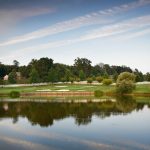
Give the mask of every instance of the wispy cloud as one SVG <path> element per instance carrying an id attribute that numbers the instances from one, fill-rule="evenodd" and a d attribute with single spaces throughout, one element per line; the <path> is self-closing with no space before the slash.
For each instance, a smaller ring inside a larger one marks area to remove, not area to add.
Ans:
<path id="1" fill-rule="evenodd" d="M 17 8 L 13 9 L 15 8 L 8 9 L 4 8 L 6 9 L 0 9 L 0 22 L 1 20 L 0 27 L 0 32 L 1 34 L 4 30 L 8 30 L 8 27 L 10 27 L 17 23 L 19 21 L 25 18 L 30 17 L 36 16 L 40 15 L 54 12 L 55 10 L 54 8 L 44 7 L 33 7 L 35 8 L 29 7 L 30 8 L 23 7 L 25 8 Z"/>
<path id="2" fill-rule="evenodd" d="M 111 18 L 110 16 L 117 14 L 140 7 L 145 5 L 150 4 L 150 1 L 148 0 L 139 0 L 139 1 L 126 4 L 108 9 L 101 11 L 94 12 L 86 15 L 75 18 L 70 20 L 57 23 L 46 28 L 41 29 L 27 34 L 15 37 L 7 41 L 2 42 L 1 41 L 0 46 L 5 46 L 18 43 L 27 41 L 35 39 L 44 37 L 46 36 L 55 34 L 71 30 L 76 29 L 81 27 L 90 25 L 95 24 L 102 24 L 110 22 Z"/>
<path id="3" fill-rule="evenodd" d="M 129 39 L 134 38 L 145 35 L 150 33 L 150 15 L 145 16 L 139 17 L 132 19 L 131 19 L 121 22 L 100 28 L 93 30 L 91 30 L 87 33 L 77 38 L 62 40 L 54 42 L 51 42 L 34 46 L 29 47 L 14 51 L 8 55 L 1 57 L 0 58 L 1 60 L 10 59 L 15 59 L 18 57 L 22 56 L 22 54 L 26 55 L 27 54 L 42 50 L 60 47 L 87 41 L 92 40 L 99 38 L 109 38 L 113 40 L 125 40 Z"/>
<path id="4" fill-rule="evenodd" d="M 143 29 L 139 31 L 133 32 L 131 32 L 127 34 L 123 34 L 119 35 L 118 36 L 113 38 L 113 40 L 120 41 L 129 40 L 135 38 L 136 38 L 150 34 L 150 28 L 145 28 L 147 29 Z"/>
<path id="5" fill-rule="evenodd" d="M 136 18 L 121 22 L 122 23 L 111 24 L 113 25 L 106 26 L 102 28 L 97 29 L 89 32 L 88 34 L 81 37 L 80 36 L 80 41 L 90 40 L 98 38 L 106 37 L 110 37 L 111 36 L 116 35 L 127 32 L 134 30 L 139 29 L 143 27 L 149 27 L 150 25 L 150 15 L 145 16 L 139 17 Z"/>
<path id="6" fill-rule="evenodd" d="M 48 49 L 52 48 L 59 47 L 72 44 L 89 40 L 93 40 L 93 39 L 109 37 L 120 36 L 120 34 L 129 32 L 130 31 L 140 29 L 147 27 L 150 27 L 150 15 L 148 15 L 146 16 L 138 17 L 136 18 L 121 22 L 121 23 L 112 24 L 108 26 L 102 27 L 104 28 L 100 28 L 93 30 L 92 30 L 85 34 L 77 38 L 72 39 L 68 40 L 63 40 L 54 42 L 50 42 L 45 44 L 37 45 L 39 46 L 34 46 L 27 48 L 23 49 L 23 51 L 30 51 L 30 52 L 35 50 Z M 141 31 L 140 33 L 137 31 L 134 32 L 130 38 L 134 38 L 134 37 L 142 35 L 147 34 L 147 33 L 150 29 L 145 30 L 145 28 L 143 32 Z M 131 35 L 131 32 L 130 33 Z"/>

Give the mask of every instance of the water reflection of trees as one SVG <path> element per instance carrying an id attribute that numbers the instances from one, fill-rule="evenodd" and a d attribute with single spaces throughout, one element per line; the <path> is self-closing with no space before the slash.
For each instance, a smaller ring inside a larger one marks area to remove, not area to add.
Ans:
<path id="1" fill-rule="evenodd" d="M 85 125 L 91 122 L 92 118 L 93 114 L 94 115 L 103 119 L 112 115 L 116 115 L 129 113 L 136 109 L 136 110 L 143 109 L 144 105 L 145 104 L 139 104 L 131 97 L 120 97 L 122 98 L 117 97 L 117 101 L 116 102 L 106 101 L 108 102 L 94 103 L 47 103 L 27 102 L 0 102 L 0 118 L 11 118 L 13 119 L 13 123 L 15 123 L 18 121 L 18 117 L 24 117 L 28 119 L 31 123 L 33 125 L 39 124 L 41 126 L 48 126 L 53 125 L 53 121 L 69 117 L 74 117 L 77 125 Z"/>
<path id="2" fill-rule="evenodd" d="M 116 97 L 117 101 L 116 106 L 119 111 L 120 109 L 120 112 L 127 113 L 128 113 L 137 108 L 137 104 L 135 99 L 131 96 L 122 96 L 120 97 Z"/>

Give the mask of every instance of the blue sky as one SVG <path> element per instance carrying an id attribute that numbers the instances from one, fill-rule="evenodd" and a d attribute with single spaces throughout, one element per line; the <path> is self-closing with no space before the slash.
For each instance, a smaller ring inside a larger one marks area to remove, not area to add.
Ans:
<path id="1" fill-rule="evenodd" d="M 19 61 L 21 65 L 27 64 L 34 58 L 48 57 L 55 60 L 53 61 L 68 64 L 73 64 L 76 57 L 85 57 L 91 60 L 94 65 L 101 62 L 113 65 L 124 65 L 129 66 L 134 69 L 137 68 L 144 72 L 150 72 L 150 43 L 150 0 L 25 0 L 0 0 L 0 62 L 7 64 L 12 64 L 13 60 L 15 59 Z"/>

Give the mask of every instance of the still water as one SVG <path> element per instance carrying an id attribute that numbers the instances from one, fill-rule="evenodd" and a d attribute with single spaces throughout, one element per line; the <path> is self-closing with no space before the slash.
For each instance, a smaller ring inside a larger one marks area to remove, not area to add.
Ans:
<path id="1" fill-rule="evenodd" d="M 94 103 L 64 103 L 40 101 L 28 101 L 0 100 L 0 150 L 45 150 L 100 150 L 98 149 L 107 150 L 150 150 L 150 99 L 146 100 L 137 100 L 130 98 L 122 98 L 115 101 L 110 101 Z"/>

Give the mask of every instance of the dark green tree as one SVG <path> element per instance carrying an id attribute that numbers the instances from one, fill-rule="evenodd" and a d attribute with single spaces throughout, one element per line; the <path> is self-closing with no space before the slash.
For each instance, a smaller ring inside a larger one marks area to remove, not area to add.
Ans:
<path id="1" fill-rule="evenodd" d="M 30 75 L 30 83 L 39 83 L 40 81 L 39 75 L 36 69 L 34 68 L 32 68 Z"/>
<path id="2" fill-rule="evenodd" d="M 58 80 L 57 74 L 58 75 L 57 71 L 53 68 L 52 67 L 49 71 L 48 76 L 48 81 L 52 83 L 59 81 Z"/>
<path id="3" fill-rule="evenodd" d="M 92 75 L 97 76 L 103 76 L 105 71 L 103 67 L 99 65 L 96 65 L 92 67 Z"/>
<path id="4" fill-rule="evenodd" d="M 87 78 L 86 77 L 83 71 L 84 70 L 80 70 L 79 75 L 80 80 L 83 81 Z"/>
<path id="5" fill-rule="evenodd" d="M 53 64 L 53 60 L 46 57 L 47 58 L 40 58 L 39 60 L 33 59 L 30 63 L 29 65 L 33 67 L 37 70 L 39 76 L 42 82 L 47 82 L 48 80 L 48 73 L 51 68 L 52 68 Z"/>
<path id="6" fill-rule="evenodd" d="M 150 73 L 146 73 L 146 78 L 145 76 L 146 80 L 146 81 L 150 81 Z"/>
<path id="7" fill-rule="evenodd" d="M 53 67 L 57 73 L 57 77 L 58 81 L 61 81 L 62 78 L 65 78 L 66 72 L 66 70 L 69 70 L 71 72 L 70 67 L 70 66 L 58 63 L 57 63 L 53 65 Z M 69 73 L 71 74 L 73 73 Z M 65 80 L 66 82 L 66 79 Z"/>
<path id="8" fill-rule="evenodd" d="M 13 63 L 14 66 L 19 67 L 19 62 L 16 60 L 14 60 Z"/>
<path id="9" fill-rule="evenodd" d="M 20 66 L 18 71 L 20 72 L 22 77 L 27 78 L 25 79 L 29 78 L 32 67 L 28 65 L 29 66 Z"/>
<path id="10" fill-rule="evenodd" d="M 17 75 L 14 69 L 9 75 L 8 77 L 8 81 L 10 84 L 14 84 L 17 83 Z"/>
<path id="11" fill-rule="evenodd" d="M 89 60 L 85 58 L 78 58 L 74 60 L 74 65 L 77 69 L 78 70 L 83 70 L 83 72 L 84 72 L 86 77 L 89 77 L 91 74 L 92 68 L 91 63 L 93 63 Z"/>
<path id="12" fill-rule="evenodd" d="M 118 73 L 117 72 L 113 72 L 115 73 L 112 75 L 112 77 L 114 81 L 115 82 L 116 82 L 118 77 Z"/>
<path id="13" fill-rule="evenodd" d="M 135 81 L 138 82 L 143 82 L 144 81 L 144 77 L 142 72 L 138 71 L 138 69 L 135 69 L 134 73 L 135 75 Z"/>
<path id="14" fill-rule="evenodd" d="M 0 78 L 2 79 L 8 72 L 7 73 L 7 68 L 4 64 L 0 64 Z"/>
<path id="15" fill-rule="evenodd" d="M 65 79 L 68 83 L 69 82 L 71 77 L 73 76 L 70 70 L 68 69 L 66 69 L 65 74 Z"/>
<path id="16" fill-rule="evenodd" d="M 103 77 L 104 79 L 108 79 L 109 77 L 108 73 L 105 71 Z"/>

